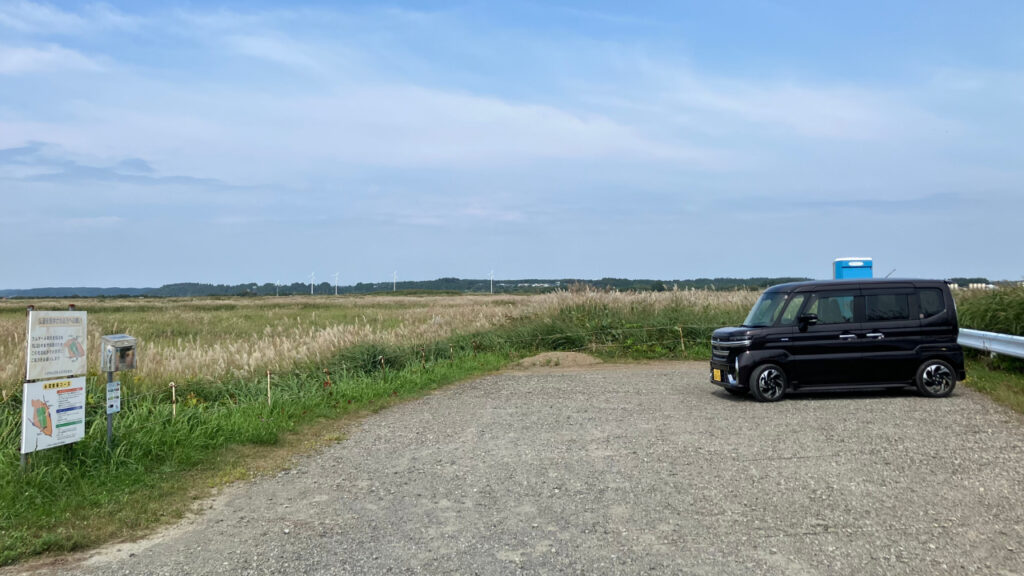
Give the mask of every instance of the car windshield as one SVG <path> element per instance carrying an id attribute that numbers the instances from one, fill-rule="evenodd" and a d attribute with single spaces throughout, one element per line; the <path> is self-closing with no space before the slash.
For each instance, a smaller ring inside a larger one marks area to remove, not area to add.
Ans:
<path id="1" fill-rule="evenodd" d="M 761 296 L 753 307 L 742 325 L 744 327 L 763 327 L 773 325 L 784 307 L 787 298 L 787 294 L 782 292 L 766 292 Z"/>

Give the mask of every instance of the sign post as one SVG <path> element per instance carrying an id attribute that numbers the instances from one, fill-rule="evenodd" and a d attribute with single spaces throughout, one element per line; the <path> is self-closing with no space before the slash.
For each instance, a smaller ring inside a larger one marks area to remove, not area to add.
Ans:
<path id="1" fill-rule="evenodd" d="M 114 373 L 118 371 L 136 369 L 136 353 L 137 339 L 126 334 L 104 335 L 101 340 L 101 370 L 107 373 L 106 415 L 107 425 L 107 446 L 109 450 L 112 446 L 113 414 L 120 412 L 121 404 L 121 391 L 120 382 L 114 380 Z"/>
<path id="2" fill-rule="evenodd" d="M 120 412 L 120 381 L 113 381 L 114 372 L 107 372 L 106 414 L 107 432 L 107 445 L 108 449 L 112 447 L 112 436 L 113 414 Z"/>
<path id="3" fill-rule="evenodd" d="M 23 390 L 21 460 L 22 472 L 27 467 L 27 454 L 35 451 L 72 443 L 82 439 L 85 433 L 87 312 L 74 310 L 72 305 L 68 311 L 37 311 L 30 305 L 27 311 L 27 338 L 26 377 Z"/>

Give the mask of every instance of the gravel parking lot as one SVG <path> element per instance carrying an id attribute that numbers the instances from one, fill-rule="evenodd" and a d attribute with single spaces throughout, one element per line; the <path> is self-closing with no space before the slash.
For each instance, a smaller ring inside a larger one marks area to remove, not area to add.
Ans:
<path id="1" fill-rule="evenodd" d="M 648 365 L 512 371 L 453 386 L 367 418 L 352 428 L 348 439 L 303 459 L 290 472 L 228 488 L 204 514 L 150 541 L 115 546 L 68 570 L 83 574 L 639 574 L 1024 574 L 1024 419 L 961 387 L 948 399 L 928 400 L 909 392 L 804 396 L 769 405 L 733 398 L 707 382 L 707 363 L 660 363 Z"/>

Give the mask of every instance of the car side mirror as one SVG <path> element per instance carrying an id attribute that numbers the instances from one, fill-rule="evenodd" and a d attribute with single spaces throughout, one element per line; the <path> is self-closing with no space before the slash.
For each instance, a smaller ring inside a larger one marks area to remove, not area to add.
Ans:
<path id="1" fill-rule="evenodd" d="M 798 317 L 798 324 L 801 331 L 806 330 L 808 326 L 814 325 L 818 323 L 818 318 L 817 314 L 803 314 Z"/>

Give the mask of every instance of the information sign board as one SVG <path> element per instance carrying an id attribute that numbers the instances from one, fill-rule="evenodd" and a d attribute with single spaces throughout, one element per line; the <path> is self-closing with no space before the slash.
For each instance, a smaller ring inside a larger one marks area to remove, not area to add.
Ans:
<path id="1" fill-rule="evenodd" d="M 106 405 L 106 414 L 112 414 L 120 412 L 121 408 L 121 385 L 119 381 L 107 382 Z"/>
<path id="2" fill-rule="evenodd" d="M 23 390 L 23 407 L 21 452 L 25 454 L 78 441 L 85 436 L 86 377 L 31 382 L 25 382 Z"/>
<path id="3" fill-rule="evenodd" d="M 86 353 L 87 337 L 87 313 L 83 311 L 32 311 L 28 315 L 28 347 L 26 373 L 26 381 L 69 377 L 87 374 L 87 357 Z"/>

